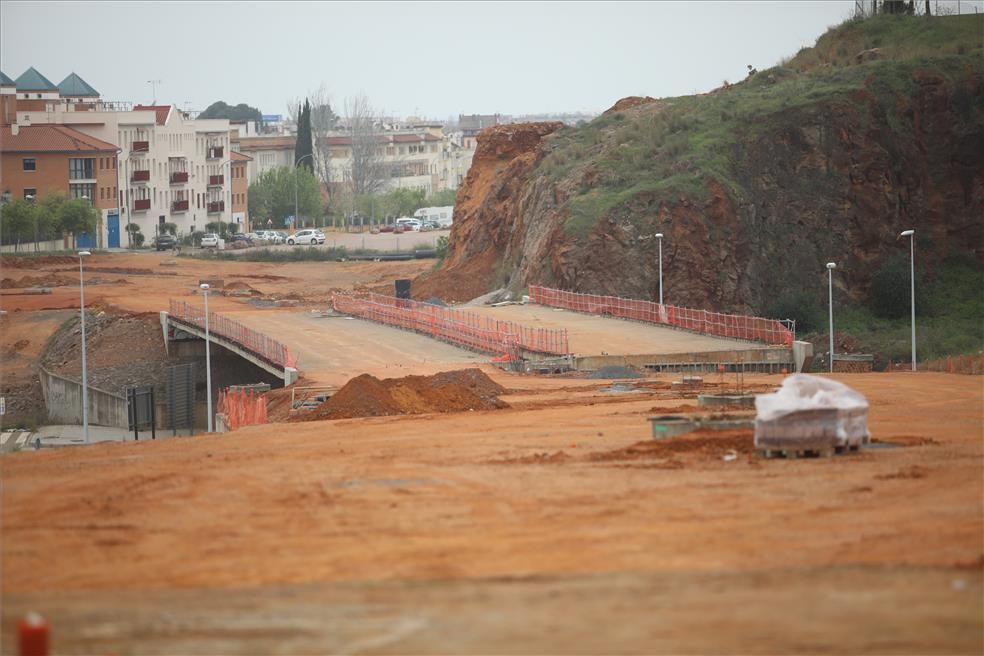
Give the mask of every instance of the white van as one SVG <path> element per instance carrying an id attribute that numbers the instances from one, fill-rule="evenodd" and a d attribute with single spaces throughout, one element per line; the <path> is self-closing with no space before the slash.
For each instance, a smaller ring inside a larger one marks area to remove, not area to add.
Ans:
<path id="1" fill-rule="evenodd" d="M 402 217 L 396 219 L 395 226 L 402 226 L 405 231 L 420 231 L 422 225 L 422 221 L 416 218 Z"/>
<path id="2" fill-rule="evenodd" d="M 420 220 L 427 220 L 436 222 L 440 228 L 448 228 L 452 225 L 453 215 L 453 206 L 446 206 L 442 207 L 428 207 L 417 210 L 413 215 Z"/>

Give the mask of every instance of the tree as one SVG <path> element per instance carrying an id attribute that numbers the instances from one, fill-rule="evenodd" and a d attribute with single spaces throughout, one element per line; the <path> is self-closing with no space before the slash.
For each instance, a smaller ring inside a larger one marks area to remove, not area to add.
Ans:
<path id="1" fill-rule="evenodd" d="M 252 120 L 262 123 L 262 114 L 260 110 L 244 103 L 234 106 L 229 105 L 223 101 L 218 101 L 213 103 L 205 110 L 199 114 L 198 118 L 205 119 L 224 119 L 246 121 Z"/>
<path id="2" fill-rule="evenodd" d="M 92 207 L 90 201 L 79 199 L 72 199 L 62 203 L 58 209 L 59 223 L 63 231 L 72 233 L 74 239 L 78 234 L 92 232 L 96 229 L 100 215 L 99 211 Z"/>
<path id="3" fill-rule="evenodd" d="M 890 256 L 883 261 L 878 271 L 872 276 L 868 296 L 868 305 L 876 316 L 889 319 L 898 319 L 909 315 L 911 308 L 910 260 L 908 256 Z M 917 313 L 922 314 L 926 308 L 924 285 L 917 276 L 915 288 Z"/>
<path id="4" fill-rule="evenodd" d="M 311 108 L 309 102 L 305 100 L 299 117 L 295 147 L 295 165 L 306 168 L 310 172 L 314 171 L 312 140 L 311 119 Z"/>
<path id="5" fill-rule="evenodd" d="M 445 189 L 431 195 L 427 200 L 428 204 L 435 207 L 453 206 L 455 202 L 457 191 L 456 189 Z"/>
<path id="6" fill-rule="evenodd" d="M 0 208 L 0 232 L 4 244 L 14 243 L 18 245 L 22 242 L 29 242 L 33 240 L 35 221 L 38 209 L 32 202 L 25 199 L 17 199 L 11 202 L 3 204 Z"/>
<path id="7" fill-rule="evenodd" d="M 351 162 L 348 174 L 353 193 L 357 197 L 373 194 L 380 191 L 388 178 L 382 155 L 381 135 L 378 126 L 378 120 L 374 109 L 364 95 L 360 95 L 346 103 L 346 119 L 351 139 Z"/>
<path id="8" fill-rule="evenodd" d="M 295 213 L 295 183 L 296 181 L 298 211 L 300 215 L 311 220 L 321 218 L 323 211 L 319 183 L 313 174 L 304 167 L 280 167 L 263 172 L 249 188 L 248 193 L 250 214 L 255 222 L 266 223 L 266 219 L 272 219 L 277 228 L 285 226 L 285 218 Z"/>

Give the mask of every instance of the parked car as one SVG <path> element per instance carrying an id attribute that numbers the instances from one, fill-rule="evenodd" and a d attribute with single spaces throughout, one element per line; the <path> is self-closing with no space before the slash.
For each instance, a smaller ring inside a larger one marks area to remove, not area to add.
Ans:
<path id="1" fill-rule="evenodd" d="M 157 251 L 170 250 L 174 249 L 176 247 L 177 241 L 173 235 L 165 233 L 157 236 L 154 241 L 155 246 Z"/>
<path id="2" fill-rule="evenodd" d="M 207 233 L 202 237 L 201 244 L 201 248 L 217 248 L 219 239 L 218 235 L 214 233 Z"/>
<path id="3" fill-rule="evenodd" d="M 394 232 L 395 226 L 393 225 L 388 224 L 380 227 L 379 230 L 381 233 L 386 232 Z"/>
<path id="4" fill-rule="evenodd" d="M 420 231 L 429 231 L 438 230 L 440 227 L 437 221 L 431 220 L 424 220 L 421 222 Z"/>
<path id="5" fill-rule="evenodd" d="M 285 243 L 288 237 L 289 236 L 287 232 L 283 231 L 275 231 L 275 234 L 280 237 L 280 242 L 277 243 Z"/>
<path id="6" fill-rule="evenodd" d="M 298 230 L 295 234 L 288 237 L 286 242 L 288 245 L 303 244 L 315 245 L 324 243 L 325 239 L 324 235 L 317 231 L 312 229 Z"/>
<path id="7" fill-rule="evenodd" d="M 404 231 L 419 231 L 421 227 L 422 223 L 419 219 L 404 217 L 396 219 L 396 225 L 399 226 L 403 225 Z"/>
<path id="8" fill-rule="evenodd" d="M 232 234 L 229 240 L 232 244 L 238 242 L 250 246 L 252 245 L 252 241 L 248 235 L 242 233 Z"/>
<path id="9" fill-rule="evenodd" d="M 262 230 L 257 233 L 263 241 L 264 240 L 271 244 L 281 244 L 284 242 L 284 238 L 280 234 L 275 231 L 271 230 Z"/>

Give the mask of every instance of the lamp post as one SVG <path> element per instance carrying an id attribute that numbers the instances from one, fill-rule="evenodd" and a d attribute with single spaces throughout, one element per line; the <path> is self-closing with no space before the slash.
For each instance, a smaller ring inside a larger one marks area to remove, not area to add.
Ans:
<path id="1" fill-rule="evenodd" d="M 91 255 L 89 251 L 79 251 L 80 285 L 80 304 L 81 338 L 82 378 L 82 411 L 84 434 L 84 443 L 89 444 L 88 415 L 87 371 L 86 344 L 86 330 L 84 298 L 83 257 Z"/>
<path id="2" fill-rule="evenodd" d="M 210 362 L 210 342 L 209 323 L 208 298 L 209 284 L 203 282 L 200 286 L 204 293 L 205 323 L 206 353 L 207 394 L 207 427 L 209 433 L 213 432 L 212 397 L 211 369 Z"/>
<path id="3" fill-rule="evenodd" d="M 298 164 L 305 159 L 311 157 L 313 163 L 313 153 L 309 153 L 300 157 L 301 158 L 296 159 L 295 164 L 294 178 L 295 182 L 295 212 L 294 216 L 295 226 L 298 219 L 298 192 L 297 169 Z"/>
<path id="4" fill-rule="evenodd" d="M 656 233 L 655 236 L 658 240 L 659 256 L 659 304 L 663 306 L 663 281 L 662 258 L 662 245 L 663 233 Z"/>
<path id="5" fill-rule="evenodd" d="M 829 371 L 833 373 L 834 339 L 833 324 L 832 293 L 832 271 L 836 268 L 836 264 L 832 262 L 828 262 L 826 266 L 828 270 L 828 291 L 829 313 Z"/>
<path id="6" fill-rule="evenodd" d="M 34 252 L 39 252 L 38 235 L 38 219 L 37 214 L 38 208 L 34 206 L 32 213 L 34 232 L 34 244 L 33 248 Z M 24 198 L 34 205 L 35 195 L 28 194 Z"/>
<path id="7" fill-rule="evenodd" d="M 899 238 L 908 236 L 910 239 L 910 271 L 911 293 L 911 369 L 914 373 L 917 369 L 916 362 L 915 303 L 914 278 L 914 229 L 909 229 L 900 233 Z"/>

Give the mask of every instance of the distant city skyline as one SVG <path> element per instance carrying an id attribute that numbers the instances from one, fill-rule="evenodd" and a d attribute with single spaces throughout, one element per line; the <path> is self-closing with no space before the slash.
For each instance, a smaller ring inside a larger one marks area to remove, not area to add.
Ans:
<path id="1" fill-rule="evenodd" d="M 345 99 L 364 93 L 381 114 L 444 120 L 462 113 L 515 115 L 604 111 L 622 97 L 636 95 L 669 97 L 703 92 L 744 78 L 749 64 L 762 71 L 814 44 L 820 34 L 851 16 L 855 0 L 776 2 L 395 3 L 203 2 L 29 2 L 6 0 L 0 6 L 0 69 L 14 80 L 32 65 L 55 83 L 74 71 L 99 91 L 103 99 L 174 104 L 183 109 L 202 110 L 215 101 L 250 104 L 265 114 L 287 114 L 288 102 L 326 84 L 335 110 L 343 114 Z M 984 0 L 963 0 L 964 9 L 977 6 L 984 12 Z"/>

